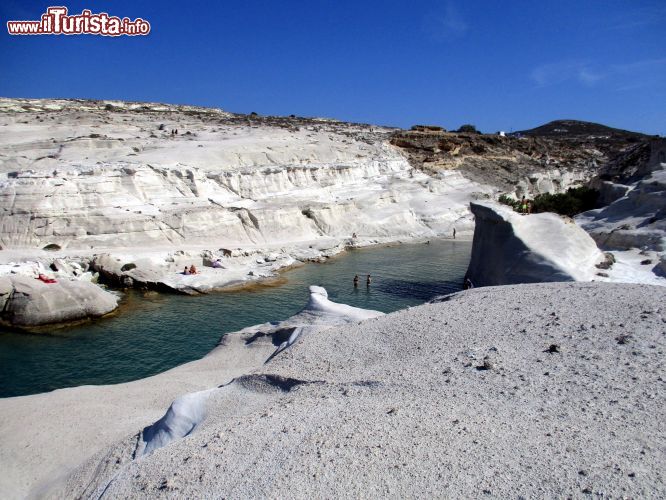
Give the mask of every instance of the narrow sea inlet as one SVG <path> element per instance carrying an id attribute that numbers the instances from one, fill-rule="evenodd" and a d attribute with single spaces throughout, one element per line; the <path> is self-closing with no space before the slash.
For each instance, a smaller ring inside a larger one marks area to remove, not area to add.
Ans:
<path id="1" fill-rule="evenodd" d="M 309 264 L 285 272 L 278 281 L 267 285 L 194 297 L 174 295 L 129 293 L 119 313 L 115 316 L 79 326 L 54 330 L 50 334 L 34 335 L 0 331 L 0 397 L 27 395 L 73 386 L 121 383 L 157 374 L 180 364 L 200 358 L 214 348 L 223 334 L 261 323 L 286 319 L 304 307 L 308 299 L 308 285 L 325 286 L 331 300 L 362 308 L 390 312 L 423 303 L 436 296 L 460 290 L 471 252 L 471 241 L 434 240 L 429 244 L 412 244 L 372 248 L 347 252 L 322 264 Z M 353 287 L 354 274 L 359 274 L 359 287 Z M 366 274 L 372 274 L 372 283 L 366 287 Z"/>

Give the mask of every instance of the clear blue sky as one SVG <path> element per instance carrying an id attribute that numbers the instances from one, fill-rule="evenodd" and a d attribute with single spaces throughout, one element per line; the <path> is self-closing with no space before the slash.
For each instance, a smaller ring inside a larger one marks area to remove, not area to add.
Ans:
<path id="1" fill-rule="evenodd" d="M 618 0 L 443 1 L 281 0 L 262 1 L 244 0 L 207 2 L 135 1 L 55 2 L 78 14 L 84 8 L 124 17 L 148 19 L 153 29 L 147 37 L 55 36 L 27 37 L 8 36 L 6 20 L 39 19 L 50 2 L 3 0 L 0 4 L 0 96 L 92 98 L 195 104 L 248 113 L 336 117 L 340 119 L 406 127 L 416 123 L 431 123 L 453 128 L 468 122 L 487 132 L 529 128 L 558 118 L 574 118 L 666 136 L 666 1 Z"/>

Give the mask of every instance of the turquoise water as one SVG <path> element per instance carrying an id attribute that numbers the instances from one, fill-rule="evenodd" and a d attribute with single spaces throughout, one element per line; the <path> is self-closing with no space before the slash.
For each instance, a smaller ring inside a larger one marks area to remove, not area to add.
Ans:
<path id="1" fill-rule="evenodd" d="M 83 325 L 53 331 L 49 334 L 32 335 L 0 331 L 0 397 L 26 395 L 79 385 L 120 383 L 152 375 L 203 356 L 215 346 L 223 334 L 256 324 L 285 319 L 299 311 L 308 302 L 308 285 L 315 284 L 326 287 L 331 300 L 359 307 L 389 312 L 422 303 L 436 296 L 460 290 L 471 252 L 471 243 L 459 241 L 434 241 L 430 244 L 406 245 L 350 251 L 323 264 L 308 264 L 284 273 L 277 284 L 192 297 L 178 295 L 129 293 L 124 300 L 120 314 Z M 355 290 L 351 280 L 356 272 L 361 277 L 360 286 Z M 365 284 L 366 273 L 372 273 L 373 282 L 369 289 Z"/>

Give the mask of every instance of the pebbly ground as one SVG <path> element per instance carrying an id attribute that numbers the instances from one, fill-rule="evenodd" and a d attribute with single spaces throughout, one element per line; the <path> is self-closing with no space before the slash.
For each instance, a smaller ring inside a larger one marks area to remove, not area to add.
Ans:
<path id="1" fill-rule="evenodd" d="M 664 350 L 666 346 L 666 288 L 599 283 L 554 283 L 481 288 L 459 293 L 440 303 L 430 304 L 308 336 L 274 361 L 209 394 L 206 418 L 189 436 L 132 461 L 138 436 L 130 436 L 83 465 L 61 487 L 50 491 L 53 496 L 102 495 L 109 498 L 186 497 L 443 497 L 665 497 L 666 429 Z"/>

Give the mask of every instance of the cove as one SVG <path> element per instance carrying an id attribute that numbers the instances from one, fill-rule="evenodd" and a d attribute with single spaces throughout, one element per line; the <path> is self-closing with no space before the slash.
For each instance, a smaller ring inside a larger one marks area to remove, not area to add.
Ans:
<path id="1" fill-rule="evenodd" d="M 192 297 L 179 295 L 127 293 L 120 311 L 117 315 L 90 323 L 37 335 L 0 331 L 0 397 L 27 395 L 73 386 L 123 383 L 156 374 L 186 362 L 201 358 L 216 346 L 223 334 L 257 324 L 285 319 L 301 310 L 307 302 L 309 285 L 325 286 L 331 300 L 361 308 L 378 310 L 387 313 L 423 303 L 437 296 L 461 290 L 471 251 L 471 241 L 434 240 L 429 244 L 409 244 L 350 251 L 321 264 L 307 264 L 285 272 L 274 283 Z M 355 273 L 360 277 L 359 288 L 354 288 L 352 282 Z M 372 284 L 366 288 L 365 279 L 367 273 L 372 274 Z"/>

